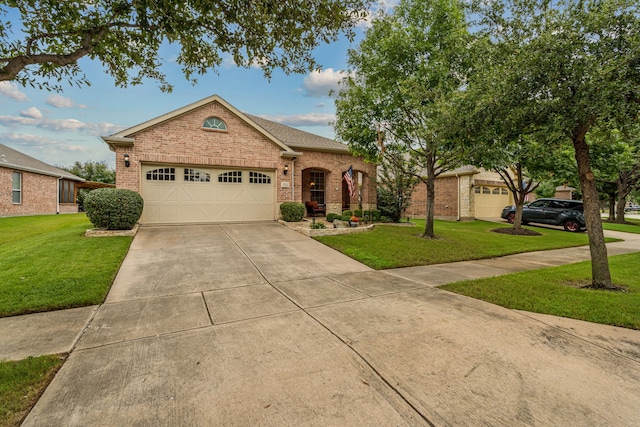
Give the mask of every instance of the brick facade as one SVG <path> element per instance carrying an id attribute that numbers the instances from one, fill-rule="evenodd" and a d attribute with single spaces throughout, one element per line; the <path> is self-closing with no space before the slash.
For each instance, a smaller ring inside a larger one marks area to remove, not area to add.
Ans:
<path id="1" fill-rule="evenodd" d="M 435 201 L 434 199 L 435 210 L 434 214 L 436 218 L 445 219 L 458 219 L 460 204 L 458 198 L 458 177 L 445 177 L 436 179 L 435 186 Z M 415 188 L 412 194 L 411 203 L 405 214 L 412 218 L 420 218 L 426 216 L 427 185 L 421 181 Z"/>
<path id="2" fill-rule="evenodd" d="M 328 212 L 341 212 L 342 174 L 351 164 L 355 170 L 363 172 L 363 205 L 365 209 L 375 207 L 376 201 L 375 186 L 368 177 L 375 177 L 375 166 L 367 164 L 345 152 L 295 150 L 302 155 L 282 154 L 285 149 L 246 122 L 243 118 L 218 102 L 213 101 L 139 130 L 126 137 L 134 139 L 134 143 L 112 144 L 116 157 L 116 187 L 141 192 L 141 164 L 176 165 L 199 165 L 259 169 L 275 172 L 276 204 L 292 201 L 301 202 L 309 200 L 309 174 L 311 170 L 325 171 L 325 196 Z M 226 131 L 203 129 L 202 125 L 209 117 L 218 117 L 228 126 Z M 125 167 L 124 154 L 129 154 L 130 166 Z M 288 174 L 284 174 L 285 164 L 288 168 Z"/>
<path id="3" fill-rule="evenodd" d="M 58 206 L 57 202 L 58 194 L 58 179 L 54 177 L 40 174 L 0 167 L 0 216 L 56 214 Z M 22 173 L 22 200 L 20 204 L 12 204 L 12 179 L 14 171 Z M 73 204 L 74 212 L 78 211 L 76 204 Z"/>

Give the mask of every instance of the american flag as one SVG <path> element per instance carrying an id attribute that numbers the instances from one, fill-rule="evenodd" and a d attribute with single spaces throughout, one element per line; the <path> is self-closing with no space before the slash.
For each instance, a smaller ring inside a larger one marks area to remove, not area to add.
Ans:
<path id="1" fill-rule="evenodd" d="M 346 182 L 348 187 L 348 191 L 350 198 L 354 197 L 355 191 L 355 186 L 353 172 L 352 166 L 350 166 L 348 170 L 344 173 L 343 178 Z"/>

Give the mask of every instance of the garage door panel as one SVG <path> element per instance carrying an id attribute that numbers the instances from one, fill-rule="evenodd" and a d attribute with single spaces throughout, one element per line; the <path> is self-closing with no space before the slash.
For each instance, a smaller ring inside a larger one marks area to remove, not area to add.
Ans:
<path id="1" fill-rule="evenodd" d="M 162 166 L 144 165 L 142 172 L 142 193 L 145 203 L 142 219 L 142 223 L 175 223 L 274 220 L 276 216 L 275 203 L 275 181 L 273 172 L 263 171 L 259 172 L 209 168 L 192 169 L 181 166 Z M 163 181 L 146 179 L 160 175 L 166 176 Z M 174 174 L 175 180 L 166 180 L 167 173 Z"/>

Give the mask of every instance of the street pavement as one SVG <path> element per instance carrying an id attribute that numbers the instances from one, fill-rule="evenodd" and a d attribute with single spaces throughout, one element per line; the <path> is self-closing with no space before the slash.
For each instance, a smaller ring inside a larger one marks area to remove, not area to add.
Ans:
<path id="1" fill-rule="evenodd" d="M 275 223 L 140 228 L 104 305 L 69 311 L 69 319 L 46 323 L 44 314 L 0 319 L 0 358 L 21 359 L 27 352 L 27 336 L 47 354 L 47 336 L 76 331 L 51 348 L 58 352 L 70 351 L 70 356 L 24 422 L 23 426 L 87 426 L 258 425 L 281 426 L 492 425 L 635 426 L 640 424 L 640 332 L 508 309 L 441 290 L 436 285 L 462 279 L 491 276 L 589 259 L 588 247 L 507 256 L 495 259 L 381 271 L 375 271 L 319 243 Z M 627 240 L 607 245 L 611 254 L 640 251 L 640 235 L 614 234 Z M 22 335 L 19 345 L 7 338 L 7 333 Z"/>

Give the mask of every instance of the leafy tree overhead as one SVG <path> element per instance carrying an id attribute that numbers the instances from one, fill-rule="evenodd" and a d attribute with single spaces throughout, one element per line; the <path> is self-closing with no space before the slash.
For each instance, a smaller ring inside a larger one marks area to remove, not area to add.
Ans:
<path id="1" fill-rule="evenodd" d="M 352 29 L 365 15 L 370 0 L 320 0 L 311 2 L 295 0 L 231 0 L 211 1 L 189 0 L 185 1 L 163 0 L 101 0 L 76 2 L 53 0 L 16 0 L 0 3 L 0 81 L 12 80 L 24 85 L 36 85 L 49 89 L 60 90 L 60 81 L 89 84 L 76 61 L 85 56 L 100 61 L 107 73 L 114 77 L 117 86 L 136 84 L 147 78 L 158 80 L 163 90 L 172 90 L 159 68 L 162 62 L 159 50 L 166 43 L 179 45 L 180 52 L 176 60 L 187 78 L 195 82 L 194 76 L 220 67 L 225 55 L 231 55 L 237 65 L 245 67 L 258 65 L 268 77 L 274 68 L 280 68 L 287 72 L 304 72 L 318 67 L 310 52 L 319 44 L 337 40 L 342 31 L 352 37 Z"/>
<path id="2" fill-rule="evenodd" d="M 349 62 L 352 73 L 342 82 L 336 103 L 336 134 L 348 143 L 351 151 L 377 163 L 389 153 L 407 155 L 399 159 L 408 158 L 407 165 L 418 165 L 416 176 L 427 185 L 427 210 L 424 237 L 434 238 L 434 184 L 437 176 L 460 165 L 463 160 L 463 150 L 451 140 L 441 137 L 440 126 L 449 97 L 464 85 L 465 68 L 464 53 L 469 36 L 461 2 L 454 0 L 437 0 L 426 2 L 418 0 L 403 0 L 392 15 L 376 19 L 357 49 L 349 51 Z"/>
<path id="3" fill-rule="evenodd" d="M 492 63 L 478 74 L 483 77 L 477 79 L 486 91 L 482 109 L 492 112 L 487 117 L 487 124 L 499 129 L 505 125 L 524 134 L 561 134 L 573 146 L 584 204 L 592 263 L 592 286 L 608 288 L 612 285 L 600 215 L 598 190 L 590 156 L 589 133 L 596 124 L 606 121 L 616 127 L 624 128 L 640 115 L 640 6 L 637 0 L 561 0 L 552 2 L 532 0 L 506 0 L 499 2 L 478 1 L 475 12 L 480 18 L 474 27 L 491 43 L 498 47 L 493 50 Z"/>

